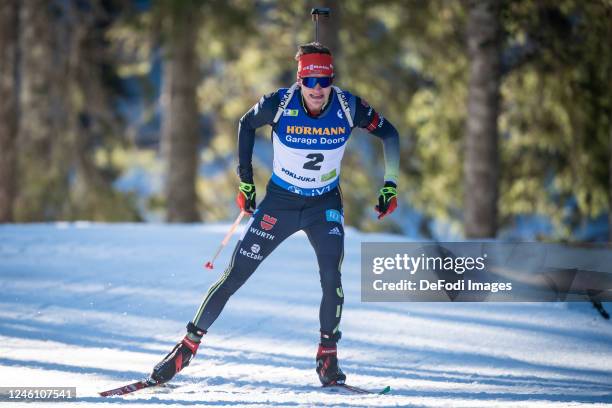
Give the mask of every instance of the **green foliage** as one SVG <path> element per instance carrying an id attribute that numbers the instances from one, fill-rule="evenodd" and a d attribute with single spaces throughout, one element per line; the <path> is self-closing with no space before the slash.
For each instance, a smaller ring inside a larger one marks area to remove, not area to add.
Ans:
<path id="1" fill-rule="evenodd" d="M 505 0 L 501 19 L 505 32 L 501 114 L 499 118 L 501 165 L 499 210 L 501 226 L 510 225 L 516 215 L 541 214 L 554 220 L 557 238 L 569 238 L 574 225 L 609 211 L 612 107 L 612 50 L 607 39 L 612 38 L 612 4 L 606 0 Z M 448 222 L 457 230 L 461 224 L 463 193 L 463 148 L 466 116 L 468 69 L 465 40 L 466 11 L 464 2 L 458 0 L 370 1 L 333 2 L 340 7 L 332 18 L 337 39 L 334 51 L 338 85 L 364 98 L 396 126 L 401 136 L 400 208 L 411 205 L 427 217 Z M 116 72 L 124 77 L 138 78 L 146 85 L 153 62 L 172 30 L 167 27 L 177 13 L 196 12 L 199 31 L 197 46 L 201 80 L 196 84 L 199 111 L 209 124 L 202 138 L 201 161 L 206 168 L 223 168 L 200 177 L 197 186 L 201 200 L 199 206 L 204 220 L 231 219 L 237 183 L 235 172 L 237 120 L 263 95 L 294 82 L 296 45 L 313 40 L 309 11 L 314 1 L 251 1 L 157 0 L 147 11 L 124 10 L 105 32 Z M 399 230 L 392 217 L 382 223 L 375 220 L 373 208 L 378 190 L 382 185 L 383 159 L 379 140 L 362 131 L 355 131 L 348 146 L 343 164 L 343 184 L 347 223 L 365 230 Z M 78 216 L 106 219 L 135 218 L 133 199 L 101 188 L 96 199 L 80 198 L 90 210 L 75 210 Z M 109 151 L 130 154 L 135 150 L 118 135 L 117 126 L 102 129 L 108 136 L 95 150 L 98 157 Z M 255 157 L 255 179 L 261 199 L 272 163 L 260 163 Z M 130 160 L 95 161 L 98 169 L 115 172 L 128 170 Z M 152 92 L 145 95 L 143 123 L 153 118 L 160 107 Z M 87 105 L 88 95 L 73 87 L 72 104 L 76 107 Z M 269 143 L 269 128 L 260 129 L 258 143 Z M 165 203 L 158 195 L 148 199 L 157 209 Z M 152 155 L 143 166 L 158 167 Z M 117 205 L 122 209 L 112 213 L 106 209 Z M 36 182 L 21 187 L 37 189 Z"/>
<path id="2" fill-rule="evenodd" d="M 585 2 L 568 0 L 560 2 L 517 1 L 510 4 L 505 19 L 510 44 L 524 47 L 529 43 L 537 52 L 506 76 L 502 89 L 504 105 L 500 119 L 501 131 L 505 136 L 502 142 L 503 180 L 500 210 L 507 221 L 512 215 L 538 213 L 550 216 L 557 228 L 557 237 L 566 239 L 570 238 L 571 228 L 586 219 L 595 217 L 609 210 L 610 195 L 609 182 L 610 143 L 612 108 L 612 49 L 602 39 L 612 36 L 612 8 L 601 1 Z"/>
<path id="3" fill-rule="evenodd" d="M 427 216 L 449 222 L 457 229 L 459 225 L 463 196 L 462 176 L 464 123 L 466 114 L 468 65 L 464 40 L 464 33 L 466 20 L 465 11 L 457 2 L 438 1 L 421 4 L 420 8 L 406 11 L 402 28 L 406 53 L 403 59 L 407 69 L 412 70 L 418 78 L 418 86 L 409 103 L 405 105 L 402 116 L 404 120 L 398 127 L 411 131 L 415 140 L 410 144 L 402 166 L 408 186 L 406 199 Z"/>

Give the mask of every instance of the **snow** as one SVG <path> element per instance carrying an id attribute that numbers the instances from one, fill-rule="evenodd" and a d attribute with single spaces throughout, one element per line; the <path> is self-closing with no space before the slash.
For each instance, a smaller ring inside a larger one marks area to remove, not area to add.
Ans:
<path id="1" fill-rule="evenodd" d="M 484 407 L 588 407 L 612 405 L 612 325 L 600 317 L 588 303 L 478 303 L 468 304 L 424 303 L 361 303 L 360 298 L 360 242 L 365 241 L 394 241 L 402 237 L 362 234 L 348 228 L 343 273 L 345 299 L 339 357 L 351 384 L 376 390 L 390 384 L 393 394 L 385 396 L 348 395 L 319 388 L 313 366 L 317 343 L 320 290 L 314 254 L 304 234 L 297 234 L 281 245 L 234 296 L 207 335 L 196 359 L 167 387 L 145 390 L 123 397 L 101 398 L 96 393 L 143 378 L 183 335 L 185 324 L 192 318 L 208 287 L 214 283 L 228 261 L 232 248 L 225 248 L 212 271 L 202 268 L 228 229 L 228 224 L 201 225 L 101 224 L 71 223 L 0 226 L 0 386 L 74 386 L 79 398 L 69 406 L 158 406 L 317 407 L 321 406 Z M 54 403 L 13 403 L 9 406 L 58 406 Z"/>

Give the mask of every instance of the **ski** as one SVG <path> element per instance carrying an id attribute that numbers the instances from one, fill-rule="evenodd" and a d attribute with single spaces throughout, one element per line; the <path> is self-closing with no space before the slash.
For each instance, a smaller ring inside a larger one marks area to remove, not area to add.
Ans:
<path id="1" fill-rule="evenodd" d="M 391 389 L 390 386 L 386 386 L 386 387 L 379 391 L 370 390 L 354 386 L 347 384 L 330 384 L 328 385 L 324 385 L 323 388 L 337 388 L 344 389 L 357 394 L 367 394 L 382 395 L 390 393 Z"/>
<path id="2" fill-rule="evenodd" d="M 100 392 L 99 395 L 103 397 L 124 395 L 146 388 L 164 385 L 149 378 L 120 387 L 106 391 Z M 389 385 L 379 391 L 366 389 L 346 384 L 328 384 L 321 387 L 324 388 L 333 389 L 333 388 L 346 390 L 353 393 L 358 394 L 383 395 L 390 393 L 391 389 Z"/>
<path id="3" fill-rule="evenodd" d="M 161 384 L 150 378 L 142 380 L 118 388 L 106 391 L 100 392 L 99 395 L 103 397 L 128 394 L 145 388 L 161 385 Z"/>

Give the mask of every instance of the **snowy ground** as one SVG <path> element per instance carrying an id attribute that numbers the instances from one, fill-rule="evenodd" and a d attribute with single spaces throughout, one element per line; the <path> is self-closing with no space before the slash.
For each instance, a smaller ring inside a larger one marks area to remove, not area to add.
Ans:
<path id="1" fill-rule="evenodd" d="M 392 239 L 381 235 L 365 235 L 348 230 L 343 275 L 346 303 L 342 326 L 344 337 L 339 346 L 341 363 L 352 384 L 375 389 L 389 384 L 394 391 L 388 396 L 341 395 L 319 388 L 314 368 L 318 323 L 319 286 L 313 251 L 304 235 L 296 235 L 284 243 L 262 266 L 230 302 L 207 336 L 195 361 L 169 387 L 147 390 L 124 397 L 100 398 L 96 393 L 142 378 L 183 335 L 186 322 L 191 319 L 207 288 L 223 270 L 232 248 L 226 248 L 213 272 L 201 268 L 222 237 L 227 225 L 199 226 L 64 224 L 54 225 L 0 226 L 0 386 L 75 386 L 79 397 L 74 406 L 165 406 L 214 405 L 248 407 L 306 406 L 543 407 L 602 406 L 612 404 L 612 324 L 601 319 L 588 304 L 520 304 L 360 303 L 359 242 Z M 12 402 L 5 406 L 35 406 Z"/>

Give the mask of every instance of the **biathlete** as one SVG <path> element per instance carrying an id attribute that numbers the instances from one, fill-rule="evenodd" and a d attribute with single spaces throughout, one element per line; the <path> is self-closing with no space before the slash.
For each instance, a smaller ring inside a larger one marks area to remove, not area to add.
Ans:
<path id="1" fill-rule="evenodd" d="M 305 232 L 316 253 L 319 269 L 322 297 L 319 314 L 320 322 L 320 342 L 316 356 L 316 371 L 323 385 L 344 383 L 346 377 L 338 365 L 337 344 L 341 337 L 340 323 L 344 298 L 341 281 L 341 269 L 344 247 L 343 209 L 339 181 L 341 162 L 347 142 L 353 128 L 358 127 L 365 129 L 382 140 L 385 160 L 384 186 L 380 191 L 376 208 L 379 219 L 393 212 L 397 206 L 397 183 L 399 164 L 399 136 L 394 126 L 359 97 L 332 85 L 335 79 L 332 55 L 328 48 L 317 42 L 299 46 L 296 58 L 298 63 L 297 80 L 290 88 L 283 88 L 264 96 L 240 119 L 238 135 L 239 174 L 240 184 L 236 201 L 241 210 L 253 215 L 235 248 L 229 265 L 218 281 L 209 289 L 194 318 L 187 326 L 187 334 L 153 370 L 151 378 L 160 383 L 166 382 L 190 363 L 197 351 L 202 338 L 219 315 L 231 295 L 239 289 L 268 255 L 286 238 L 301 229 Z M 252 157 L 256 128 L 271 124 L 274 156 L 273 173 L 267 187 L 267 195 L 256 209 L 256 190 L 253 182 Z"/>

